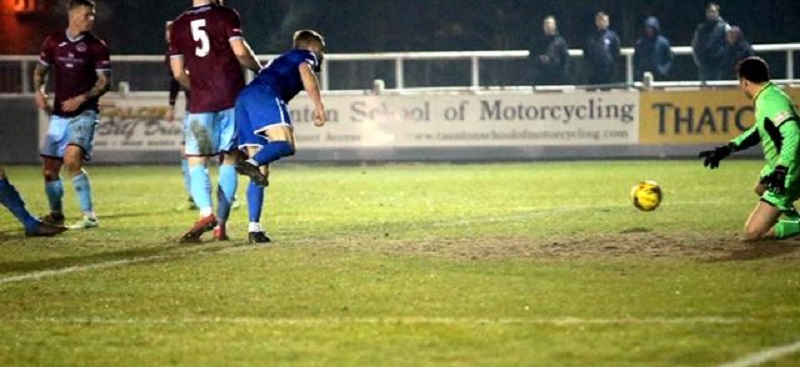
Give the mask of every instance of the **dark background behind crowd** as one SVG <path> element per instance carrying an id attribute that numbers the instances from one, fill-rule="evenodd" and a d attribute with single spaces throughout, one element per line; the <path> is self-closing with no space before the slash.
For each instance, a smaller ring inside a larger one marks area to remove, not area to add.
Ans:
<path id="1" fill-rule="evenodd" d="M 602 10 L 609 15 L 610 27 L 618 36 L 622 47 L 633 47 L 642 34 L 644 21 L 649 15 L 658 17 L 661 33 L 674 46 L 689 46 L 698 23 L 704 20 L 707 0 L 656 0 L 646 1 L 624 0 L 356 0 L 321 1 L 311 0 L 227 0 L 226 4 L 239 10 L 248 40 L 259 55 L 278 53 L 287 48 L 291 33 L 297 28 L 314 28 L 325 34 L 331 53 L 403 51 L 505 50 L 528 49 L 535 38 L 542 34 L 542 22 L 546 15 L 555 15 L 560 33 L 572 49 L 581 49 L 587 34 L 594 30 L 596 13 Z M 190 4 L 190 0 L 98 0 L 99 15 L 96 32 L 109 41 L 114 54 L 159 54 L 164 52 L 163 27 L 166 20 L 175 17 Z M 750 43 L 786 43 L 800 41 L 800 0 L 772 0 L 752 1 L 720 1 L 722 17 L 729 23 L 739 27 Z M 4 8 L 0 13 L 0 54 L 36 54 L 45 33 L 64 27 L 60 0 L 38 0 L 43 11 L 20 15 Z M 410 62 L 406 65 L 407 85 L 461 85 L 469 74 L 469 63 L 443 61 L 422 63 Z M 335 87 L 367 87 L 376 75 L 386 79 L 388 88 L 392 86 L 392 64 L 388 62 L 338 67 L 330 71 L 347 76 L 331 80 Z M 528 73 L 519 72 L 529 66 L 526 60 L 516 61 L 487 61 L 481 64 L 482 78 L 486 84 L 509 85 L 528 84 Z M 697 70 L 691 57 L 677 58 L 666 80 L 697 79 Z M 766 55 L 778 74 L 784 73 L 785 54 Z M 582 65 L 574 65 L 570 76 L 583 75 Z M 624 78 L 623 65 L 617 65 L 617 80 Z"/>

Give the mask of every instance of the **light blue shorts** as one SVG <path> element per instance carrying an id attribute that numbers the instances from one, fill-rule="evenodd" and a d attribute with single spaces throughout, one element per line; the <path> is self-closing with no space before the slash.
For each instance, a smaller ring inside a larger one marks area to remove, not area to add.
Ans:
<path id="1" fill-rule="evenodd" d="M 67 146 L 73 145 L 81 148 L 86 161 L 91 160 L 95 130 L 98 124 L 98 113 L 90 110 L 73 117 L 64 117 L 53 115 L 50 118 L 48 131 L 43 144 L 41 155 L 43 157 L 59 159 L 63 159 Z"/>
<path id="2" fill-rule="evenodd" d="M 185 156 L 213 156 L 235 150 L 237 137 L 237 130 L 236 126 L 234 108 L 231 108 L 218 112 L 191 114 L 184 120 Z"/>

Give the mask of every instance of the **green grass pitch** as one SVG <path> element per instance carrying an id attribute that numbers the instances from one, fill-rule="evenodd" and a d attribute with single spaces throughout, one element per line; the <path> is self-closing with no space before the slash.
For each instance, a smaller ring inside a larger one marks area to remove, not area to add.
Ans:
<path id="1" fill-rule="evenodd" d="M 263 221 L 275 242 L 265 247 L 246 244 L 245 184 L 241 179 L 238 195 L 244 205 L 233 213 L 230 228 L 231 242 L 184 246 L 174 241 L 196 218 L 196 212 L 175 210 L 185 199 L 179 167 L 89 167 L 101 228 L 87 231 L 71 231 L 53 239 L 27 239 L 7 211 L 0 212 L 0 366 L 716 366 L 800 340 L 800 242 L 744 244 L 736 239 L 757 198 L 751 190 L 761 165 L 755 161 L 725 161 L 717 171 L 706 171 L 698 161 L 631 161 L 457 165 L 435 164 L 329 167 L 283 165 L 274 168 Z M 34 212 L 44 214 L 46 205 L 38 167 L 11 167 L 6 170 Z M 665 194 L 661 207 L 649 214 L 635 210 L 628 195 L 630 187 L 644 178 L 660 182 Z M 800 365 L 800 354 L 789 354 L 757 365 L 774 367 Z M 77 204 L 71 184 L 65 183 L 67 218 L 77 220 Z"/>

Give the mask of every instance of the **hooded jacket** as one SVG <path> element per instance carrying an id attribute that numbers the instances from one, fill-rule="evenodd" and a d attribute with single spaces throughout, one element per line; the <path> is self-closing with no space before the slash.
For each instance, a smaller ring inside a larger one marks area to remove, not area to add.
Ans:
<path id="1" fill-rule="evenodd" d="M 641 80 L 644 72 L 651 72 L 656 79 L 663 79 L 669 74 L 674 56 L 668 39 L 660 34 L 660 25 L 657 18 L 650 16 L 645 21 L 644 26 L 652 28 L 655 31 L 653 37 L 643 36 L 636 42 L 634 50 L 634 67 L 636 80 Z"/>

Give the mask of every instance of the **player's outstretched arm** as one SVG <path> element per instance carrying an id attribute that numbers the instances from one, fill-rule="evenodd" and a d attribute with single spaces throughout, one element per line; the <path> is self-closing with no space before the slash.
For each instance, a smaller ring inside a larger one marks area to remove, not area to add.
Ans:
<path id="1" fill-rule="evenodd" d="M 314 73 L 311 65 L 306 62 L 302 62 L 299 67 L 299 70 L 304 88 L 306 92 L 313 102 L 315 106 L 314 124 L 319 127 L 323 126 L 326 119 L 324 106 L 321 97 L 318 81 Z"/>
<path id="2" fill-rule="evenodd" d="M 759 143 L 760 138 L 754 126 L 752 127 L 738 137 L 731 140 L 728 144 L 717 147 L 711 150 L 701 151 L 697 157 L 704 159 L 703 166 L 713 169 L 718 168 L 720 161 L 729 156 L 731 153 L 747 149 Z"/>
<path id="3" fill-rule="evenodd" d="M 170 67 L 172 72 L 173 78 L 179 82 L 185 89 L 190 90 L 191 86 L 190 80 L 188 74 L 186 73 L 184 60 L 182 56 L 172 56 L 170 59 Z"/>
<path id="4" fill-rule="evenodd" d="M 48 99 L 46 91 L 47 78 L 50 70 L 50 66 L 39 63 L 34 70 L 33 81 L 35 93 L 35 101 L 38 108 L 49 113 L 51 109 L 48 103 Z"/>
<path id="5" fill-rule="evenodd" d="M 87 92 L 71 98 L 62 103 L 62 109 L 66 112 L 71 112 L 76 110 L 88 100 L 90 99 L 99 97 L 105 94 L 110 88 L 110 83 L 111 79 L 110 72 L 104 70 L 102 71 L 97 71 L 97 80 L 94 86 Z"/>
<path id="6" fill-rule="evenodd" d="M 252 49 L 246 41 L 242 38 L 236 38 L 229 41 L 234 53 L 242 66 L 257 73 L 261 70 L 262 66 L 256 57 Z"/>
<path id="7" fill-rule="evenodd" d="M 756 128 L 755 124 L 740 135 L 730 141 L 729 145 L 732 145 L 734 152 L 745 150 L 757 145 L 761 142 L 760 136 Z"/>

